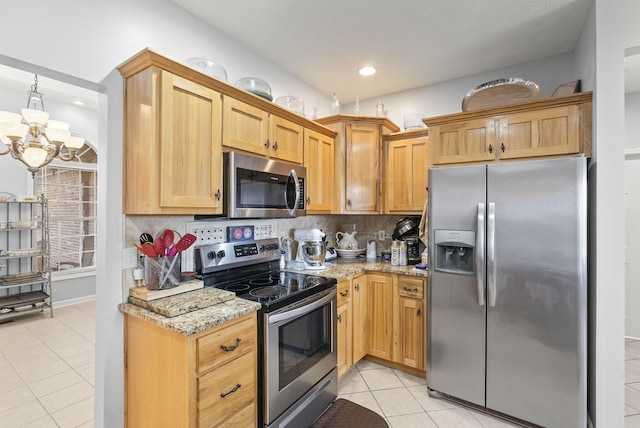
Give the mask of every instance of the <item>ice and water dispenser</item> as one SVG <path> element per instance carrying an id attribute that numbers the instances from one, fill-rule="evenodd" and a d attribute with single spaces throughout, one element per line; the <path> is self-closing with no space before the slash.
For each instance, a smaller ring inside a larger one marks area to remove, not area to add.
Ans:
<path id="1" fill-rule="evenodd" d="M 435 271 L 442 272 L 465 275 L 475 275 L 475 244 L 476 232 L 465 230 L 435 230 L 434 242 L 435 248 L 435 259 L 433 263 Z"/>

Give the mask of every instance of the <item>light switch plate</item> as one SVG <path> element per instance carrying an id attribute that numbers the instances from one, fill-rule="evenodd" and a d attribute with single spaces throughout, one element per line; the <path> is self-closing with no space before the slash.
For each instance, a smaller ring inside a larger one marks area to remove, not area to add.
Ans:
<path id="1" fill-rule="evenodd" d="M 127 247 L 123 252 L 123 269 L 137 268 L 138 264 L 138 251 L 136 247 Z"/>

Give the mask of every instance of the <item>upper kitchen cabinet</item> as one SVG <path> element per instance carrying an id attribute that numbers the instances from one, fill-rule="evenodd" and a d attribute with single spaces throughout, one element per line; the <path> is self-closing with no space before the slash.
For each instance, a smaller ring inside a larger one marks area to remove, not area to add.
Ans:
<path id="1" fill-rule="evenodd" d="M 146 48 L 117 68 L 125 79 L 125 122 L 123 159 L 124 167 L 124 214 L 210 215 L 223 214 L 223 151 L 236 150 L 299 164 L 303 164 L 304 136 L 307 130 L 316 132 L 329 139 L 335 138 L 335 132 L 298 114 L 186 65 L 166 58 Z"/>
<path id="2" fill-rule="evenodd" d="M 334 209 L 333 214 L 383 214 L 382 189 L 384 136 L 390 133 L 399 131 L 398 127 L 386 118 L 376 117 L 337 115 L 316 120 L 320 124 L 325 125 L 337 132 L 334 165 L 335 170 Z"/>
<path id="3" fill-rule="evenodd" d="M 306 198 L 306 208 L 307 214 L 331 214 L 334 206 L 334 197 L 333 193 L 334 183 L 334 138 L 327 136 L 315 131 L 305 129 L 304 136 L 304 165 L 306 168 L 307 177 Z"/>
<path id="4" fill-rule="evenodd" d="M 421 129 L 389 134 L 385 137 L 386 151 L 386 168 L 385 191 L 386 199 L 385 214 L 422 214 L 424 203 L 427 197 L 428 175 L 428 129 Z"/>
<path id="5" fill-rule="evenodd" d="M 549 98 L 425 119 L 423 120 L 429 127 L 429 163 L 435 165 L 446 165 L 466 163 L 484 163 L 505 160 L 550 157 L 580 154 L 591 157 L 591 92 L 585 92 L 566 96 Z"/>
<path id="6" fill-rule="evenodd" d="M 223 145 L 228 148 L 235 149 L 300 164 L 303 162 L 303 126 L 289 120 L 228 96 L 223 96 L 223 110 L 224 126 Z"/>

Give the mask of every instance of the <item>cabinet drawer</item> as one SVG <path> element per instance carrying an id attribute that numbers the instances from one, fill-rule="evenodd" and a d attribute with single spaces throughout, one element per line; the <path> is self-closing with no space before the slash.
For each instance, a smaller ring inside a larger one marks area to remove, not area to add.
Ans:
<path id="1" fill-rule="evenodd" d="M 400 297 L 406 297 L 411 298 L 422 299 L 424 295 L 424 280 L 420 279 L 400 278 L 398 282 L 398 289 Z"/>
<path id="2" fill-rule="evenodd" d="M 338 306 L 348 301 L 351 297 L 352 292 L 351 291 L 351 280 L 340 280 L 337 285 L 337 302 Z"/>
<path id="3" fill-rule="evenodd" d="M 205 427 L 217 426 L 255 401 L 256 397 L 255 352 L 249 352 L 221 367 L 198 378 L 198 426 Z"/>
<path id="4" fill-rule="evenodd" d="M 240 322 L 220 329 L 197 339 L 197 372 L 202 373 L 210 369 L 221 365 L 247 351 L 255 348 L 255 318 L 251 317 Z"/>

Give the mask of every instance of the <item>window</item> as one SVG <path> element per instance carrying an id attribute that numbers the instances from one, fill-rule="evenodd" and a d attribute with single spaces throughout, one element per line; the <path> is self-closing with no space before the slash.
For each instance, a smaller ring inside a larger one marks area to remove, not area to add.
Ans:
<path id="1" fill-rule="evenodd" d="M 95 258 L 97 231 L 96 223 L 97 215 L 97 156 L 94 150 L 86 144 L 78 154 L 77 162 L 53 162 L 40 170 L 36 176 L 36 194 L 44 194 L 48 201 L 50 253 L 50 268 L 52 272 L 95 267 Z"/>

